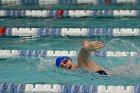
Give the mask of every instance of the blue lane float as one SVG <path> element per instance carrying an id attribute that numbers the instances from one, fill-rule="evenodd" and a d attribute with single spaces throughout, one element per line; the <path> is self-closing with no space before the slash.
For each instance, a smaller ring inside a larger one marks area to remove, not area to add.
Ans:
<path id="1" fill-rule="evenodd" d="M 16 11 L 12 10 L 7 10 L 6 13 L 7 16 L 10 17 L 25 17 L 25 11 L 23 10 L 14 10 Z"/>
<path id="2" fill-rule="evenodd" d="M 73 18 L 82 17 L 140 17 L 140 10 L 0 10 L 0 17 L 16 17 L 14 18 L 19 17 L 19 18 L 22 17 L 28 17 L 43 18 L 64 18 L 75 17 Z"/>
<path id="3" fill-rule="evenodd" d="M 135 93 L 140 93 L 140 86 L 135 86 Z"/>
<path id="4" fill-rule="evenodd" d="M 21 4 L 24 5 L 38 5 L 39 4 L 39 0 L 20 0 Z"/>
<path id="5" fill-rule="evenodd" d="M 14 93 L 21 92 L 25 91 L 25 84 L 14 84 L 2 83 L 4 84 L 0 84 L 0 92 L 3 92 L 1 93 L 6 92 Z"/>

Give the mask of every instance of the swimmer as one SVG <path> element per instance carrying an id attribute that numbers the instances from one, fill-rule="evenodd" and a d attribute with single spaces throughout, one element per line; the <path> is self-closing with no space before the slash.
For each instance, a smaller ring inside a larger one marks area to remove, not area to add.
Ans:
<path id="1" fill-rule="evenodd" d="M 74 69 L 81 68 L 87 71 L 91 72 L 95 72 L 99 74 L 100 75 L 106 75 L 108 74 L 107 71 L 103 70 L 103 68 L 97 64 L 97 63 L 90 60 L 90 57 L 91 51 L 96 51 L 96 50 L 104 47 L 104 44 L 100 43 L 102 42 L 96 41 L 91 42 L 87 41 L 83 41 L 85 42 L 82 42 L 82 48 L 81 48 L 77 58 L 78 64 L 73 63 L 72 59 L 66 56 L 58 57 L 56 60 L 55 66 L 56 65 L 58 67 L 66 69 Z"/>

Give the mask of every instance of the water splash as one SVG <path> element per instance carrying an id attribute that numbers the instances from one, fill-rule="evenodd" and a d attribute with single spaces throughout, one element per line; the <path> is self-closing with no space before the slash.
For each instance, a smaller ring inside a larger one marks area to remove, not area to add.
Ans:
<path id="1" fill-rule="evenodd" d="M 120 75 L 125 76 L 131 78 L 133 78 L 140 77 L 140 64 L 130 63 L 127 64 L 118 66 L 112 69 L 112 70 L 114 73 L 118 73 Z"/>
<path id="2" fill-rule="evenodd" d="M 125 58 L 125 60 L 121 60 L 123 64 L 122 64 L 119 66 L 117 66 L 111 69 L 112 71 L 113 72 L 123 76 L 126 76 L 130 78 L 140 77 L 140 64 L 137 64 L 140 62 L 139 58 L 140 59 L 139 55 L 140 55 L 140 51 L 139 46 L 138 48 L 135 44 L 125 40 L 119 39 L 115 39 L 111 40 L 111 41 L 107 43 L 107 47 L 117 51 L 119 50 L 120 52 L 120 47 L 123 48 L 123 51 L 136 51 L 138 54 L 137 56 Z M 114 63 L 112 62 L 111 62 L 112 64 Z"/>

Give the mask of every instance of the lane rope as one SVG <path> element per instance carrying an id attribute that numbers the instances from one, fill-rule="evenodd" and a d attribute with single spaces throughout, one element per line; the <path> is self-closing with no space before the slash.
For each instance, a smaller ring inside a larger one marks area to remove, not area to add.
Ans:
<path id="1" fill-rule="evenodd" d="M 55 50 L 57 51 L 49 50 L 0 50 L 0 58 L 16 57 L 23 57 L 21 56 L 30 57 L 51 57 L 64 56 L 68 56 L 73 57 L 78 56 L 78 52 L 80 51 L 69 51 L 63 50 L 65 51 Z M 135 51 L 96 51 L 91 53 L 91 57 L 131 57 L 138 56 L 139 53 Z"/>
<path id="2" fill-rule="evenodd" d="M 0 17 L 12 17 L 16 18 L 25 17 L 29 17 L 44 18 L 66 18 L 73 17 L 71 18 L 77 17 L 75 18 L 82 17 L 140 17 L 140 10 L 63 10 L 59 9 L 61 10 L 0 10 Z"/>
<path id="3" fill-rule="evenodd" d="M 67 92 L 74 93 L 86 93 L 84 92 L 89 93 L 105 93 L 103 92 L 112 93 L 139 93 L 140 91 L 140 86 L 120 86 L 122 85 L 115 86 L 109 85 L 111 86 L 98 85 L 100 86 L 88 85 L 68 85 L 52 84 L 13 84 L 3 83 L 1 84 L 0 85 L 0 92 L 10 92 L 14 93 L 19 92 L 50 92 L 65 93 L 69 93 Z"/>
<path id="4" fill-rule="evenodd" d="M 63 36 L 61 37 L 65 36 L 80 37 L 92 37 L 96 36 L 99 37 L 97 36 L 106 37 L 116 37 L 121 36 L 119 37 L 126 36 L 140 36 L 140 29 L 138 28 L 0 28 L 0 36 L 11 36 L 28 37 L 38 37 L 55 36 Z"/>
<path id="5" fill-rule="evenodd" d="M 139 4 L 140 2 L 140 0 L 0 0 L 1 3 L 0 4 L 3 5 L 47 5 L 62 4 L 75 4 L 73 5 L 80 4 L 91 4 L 95 5 L 102 4 Z"/>

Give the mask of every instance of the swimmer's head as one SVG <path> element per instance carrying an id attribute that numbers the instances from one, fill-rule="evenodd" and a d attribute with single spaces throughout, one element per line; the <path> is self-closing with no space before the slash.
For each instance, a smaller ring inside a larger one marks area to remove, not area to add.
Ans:
<path id="1" fill-rule="evenodd" d="M 60 56 L 62 57 L 58 57 L 56 60 L 55 66 L 56 65 L 58 67 L 59 67 L 63 68 L 68 69 L 74 68 L 74 62 L 73 64 L 72 59 L 66 56 Z"/>

